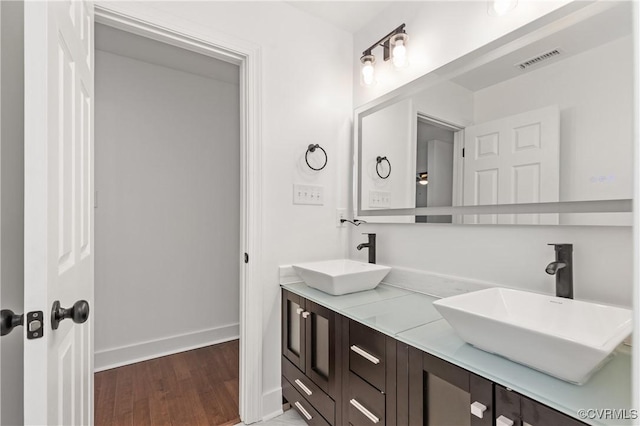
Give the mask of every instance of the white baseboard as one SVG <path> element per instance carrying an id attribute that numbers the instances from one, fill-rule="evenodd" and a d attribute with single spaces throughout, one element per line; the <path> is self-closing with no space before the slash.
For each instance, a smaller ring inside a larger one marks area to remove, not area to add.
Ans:
<path id="1" fill-rule="evenodd" d="M 276 417 L 283 413 L 282 400 L 282 388 L 278 387 L 268 392 L 263 394 L 263 401 L 262 405 L 263 411 L 263 416 L 262 420 L 266 421 Z"/>
<path id="2" fill-rule="evenodd" d="M 147 360 L 215 344 L 237 339 L 239 338 L 239 324 L 232 324 L 223 326 L 144 342 L 95 352 L 94 363 L 94 372 L 106 370 Z"/>

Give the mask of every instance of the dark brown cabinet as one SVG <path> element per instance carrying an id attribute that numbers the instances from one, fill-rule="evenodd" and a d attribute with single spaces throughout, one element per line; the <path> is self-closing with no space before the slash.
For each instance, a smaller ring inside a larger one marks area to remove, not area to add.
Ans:
<path id="1" fill-rule="evenodd" d="M 337 402 L 341 398 L 341 365 L 336 362 L 340 345 L 339 331 L 341 323 L 341 316 L 333 311 L 283 289 L 282 296 L 282 359 L 283 389 L 288 389 L 284 396 L 310 424 L 322 424 L 317 416 L 321 416 L 323 421 L 330 425 L 341 424 L 340 411 Z"/>
<path id="2" fill-rule="evenodd" d="M 355 321 L 349 319 L 346 339 L 345 371 L 348 371 L 345 382 L 347 388 L 346 399 L 345 417 L 351 425 L 396 425 L 396 401 L 396 340 Z"/>
<path id="3" fill-rule="evenodd" d="M 422 424 L 426 426 L 493 426 L 493 383 L 462 368 L 429 354 L 410 347 L 408 361 L 409 388 L 408 411 L 412 424 Z"/>
<path id="4" fill-rule="evenodd" d="M 466 426 L 577 426 L 583 423 L 471 372 L 395 339 L 356 321 L 345 318 L 331 310 L 283 289 L 282 296 L 282 375 L 283 395 L 310 425 L 364 425 L 393 426 L 397 425 Z"/>
<path id="5" fill-rule="evenodd" d="M 282 291 L 282 348 L 283 356 L 301 370 L 305 372 L 306 350 L 306 327 L 304 322 L 305 316 L 309 316 L 305 312 L 305 304 L 306 300 L 300 296 L 287 291 Z"/>
<path id="6" fill-rule="evenodd" d="M 569 417 L 531 399 L 521 395 L 505 387 L 495 384 L 495 410 L 496 426 L 544 426 L 548 425 L 561 426 L 583 426 L 586 424 L 576 419 Z"/>

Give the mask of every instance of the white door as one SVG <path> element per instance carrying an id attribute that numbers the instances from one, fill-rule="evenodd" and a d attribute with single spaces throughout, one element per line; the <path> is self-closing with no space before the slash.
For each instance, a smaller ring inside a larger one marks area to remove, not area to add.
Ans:
<path id="1" fill-rule="evenodd" d="M 465 146 L 463 192 L 464 205 L 478 205 L 559 202 L 559 156 L 560 122 L 558 107 L 552 106 L 472 126 L 465 128 Z M 523 214 L 524 215 L 465 215 L 464 222 L 470 223 L 554 224 L 558 224 L 558 215 Z"/>
<path id="2" fill-rule="evenodd" d="M 26 424 L 54 425 L 92 424 L 93 417 L 93 322 L 90 316 L 88 321 L 81 323 L 87 313 L 80 302 L 73 313 L 76 318 L 62 320 L 55 331 L 51 315 L 53 303 L 58 300 L 63 308 L 71 308 L 78 300 L 93 305 L 93 156 L 93 4 L 87 1 L 27 1 L 24 6 L 25 38 L 25 312 L 43 311 L 44 325 L 38 337 L 24 340 L 24 416 Z"/>

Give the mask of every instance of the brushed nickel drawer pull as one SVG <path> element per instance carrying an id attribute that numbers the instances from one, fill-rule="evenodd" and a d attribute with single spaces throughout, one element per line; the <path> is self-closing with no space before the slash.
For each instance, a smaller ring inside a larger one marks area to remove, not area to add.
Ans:
<path id="1" fill-rule="evenodd" d="M 374 423 L 379 423 L 379 418 L 377 417 L 362 405 L 356 400 L 351 398 L 350 403 L 352 405 L 370 420 Z"/>
<path id="2" fill-rule="evenodd" d="M 303 407 L 297 400 L 294 404 L 303 415 L 306 419 L 310 421 L 312 418 L 312 417 Z"/>
<path id="3" fill-rule="evenodd" d="M 313 395 L 312 394 L 312 392 L 302 381 L 296 378 L 294 382 L 309 396 Z"/>
<path id="4" fill-rule="evenodd" d="M 369 361 L 374 364 L 379 364 L 380 360 L 374 356 L 363 350 L 359 347 L 357 345 L 353 345 L 349 348 L 353 351 Z"/>

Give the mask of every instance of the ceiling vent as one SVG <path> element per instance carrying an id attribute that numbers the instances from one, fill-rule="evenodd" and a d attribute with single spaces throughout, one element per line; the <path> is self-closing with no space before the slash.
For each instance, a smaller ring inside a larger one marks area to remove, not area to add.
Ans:
<path id="1" fill-rule="evenodd" d="M 539 55 L 517 64 L 515 66 L 522 70 L 525 70 L 531 67 L 539 64 L 550 59 L 561 55 L 562 51 L 558 48 L 554 49 Z"/>

